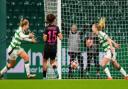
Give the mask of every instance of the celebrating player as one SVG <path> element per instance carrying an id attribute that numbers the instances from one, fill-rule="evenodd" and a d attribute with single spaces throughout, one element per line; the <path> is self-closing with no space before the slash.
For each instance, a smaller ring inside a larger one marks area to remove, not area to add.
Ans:
<path id="1" fill-rule="evenodd" d="M 57 38 L 58 36 L 61 41 L 63 37 L 60 31 L 59 32 L 59 27 L 54 24 L 56 17 L 52 14 L 48 14 L 47 17 L 47 22 L 49 23 L 48 27 L 47 25 L 43 34 L 43 39 L 45 43 L 44 44 L 43 60 L 43 78 L 46 79 L 47 67 L 47 61 L 50 57 L 50 64 L 52 65 L 52 69 L 53 68 L 56 75 L 56 79 L 57 78 L 59 77 L 57 69 L 57 64 L 55 59 L 57 51 Z"/>
<path id="2" fill-rule="evenodd" d="M 115 67 L 113 68 L 115 68 L 121 72 L 121 74 L 126 78 L 124 79 L 128 79 L 128 76 L 125 71 L 118 63 L 116 59 L 115 50 L 115 48 L 119 48 L 119 44 L 118 44 L 109 37 L 106 33 L 102 32 L 102 29 L 105 28 L 105 18 L 101 18 L 101 20 L 99 21 L 100 22 L 92 25 L 92 29 L 93 33 L 94 33 L 98 36 L 100 43 L 101 44 L 103 48 L 106 53 L 102 59 L 101 64 L 99 64 L 103 67 L 104 71 L 106 74 L 109 80 L 110 79 L 111 81 L 112 77 L 109 70 L 107 66 L 105 65 L 109 64 L 107 63 L 111 61 L 113 66 Z"/>
<path id="3" fill-rule="evenodd" d="M 18 29 L 17 31 L 16 29 L 16 31 L 8 48 L 8 60 L 7 64 L 0 72 L 0 77 L 2 78 L 5 72 L 6 73 L 9 69 L 14 68 L 15 64 L 16 64 L 16 60 L 18 56 L 22 58 L 24 60 L 26 72 L 27 74 L 27 78 L 31 78 L 35 77 L 35 74 L 31 74 L 30 72 L 29 61 L 29 57 L 27 53 L 25 52 L 23 48 L 21 48 L 21 45 L 23 40 L 26 41 L 32 42 L 35 43 L 36 41 L 34 37 L 34 34 L 32 33 L 28 33 L 30 34 L 26 35 L 25 32 L 28 32 L 29 26 L 29 21 L 27 19 L 23 19 L 20 21 L 20 25 Z"/>

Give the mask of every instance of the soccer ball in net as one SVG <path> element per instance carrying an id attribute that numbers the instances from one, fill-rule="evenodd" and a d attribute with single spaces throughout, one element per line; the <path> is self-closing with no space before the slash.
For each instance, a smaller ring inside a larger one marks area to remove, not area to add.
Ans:
<path id="1" fill-rule="evenodd" d="M 77 69 L 79 64 L 79 63 L 75 60 L 71 62 L 71 68 L 73 69 Z"/>

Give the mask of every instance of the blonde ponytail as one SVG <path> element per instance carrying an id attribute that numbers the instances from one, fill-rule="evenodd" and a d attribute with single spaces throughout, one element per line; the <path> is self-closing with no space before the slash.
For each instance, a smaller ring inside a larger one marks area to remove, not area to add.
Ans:
<path id="1" fill-rule="evenodd" d="M 105 17 L 103 17 L 99 20 L 98 27 L 99 32 L 100 31 L 104 29 L 105 27 Z"/>

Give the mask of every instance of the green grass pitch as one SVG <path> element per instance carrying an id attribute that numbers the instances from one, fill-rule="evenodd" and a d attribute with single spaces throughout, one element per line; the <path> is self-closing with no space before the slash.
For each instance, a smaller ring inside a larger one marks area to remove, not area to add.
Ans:
<path id="1" fill-rule="evenodd" d="M 0 89 L 128 89 L 128 81 L 126 80 L 0 80 Z"/>

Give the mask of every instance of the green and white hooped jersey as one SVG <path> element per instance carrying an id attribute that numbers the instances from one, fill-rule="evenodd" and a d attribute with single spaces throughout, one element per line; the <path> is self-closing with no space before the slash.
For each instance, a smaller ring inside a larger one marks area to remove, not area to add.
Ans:
<path id="1" fill-rule="evenodd" d="M 110 47 L 109 43 L 107 41 L 108 35 L 105 33 L 101 31 L 99 31 L 98 36 L 100 43 L 104 50 L 105 51 L 107 51 Z"/>
<path id="2" fill-rule="evenodd" d="M 21 27 L 19 27 L 16 31 L 9 46 L 12 48 L 21 48 L 20 45 L 21 47 L 21 43 L 23 39 L 22 35 L 26 35 L 24 36 L 29 37 L 29 36 L 24 34 L 24 32 L 23 32 Z"/>

